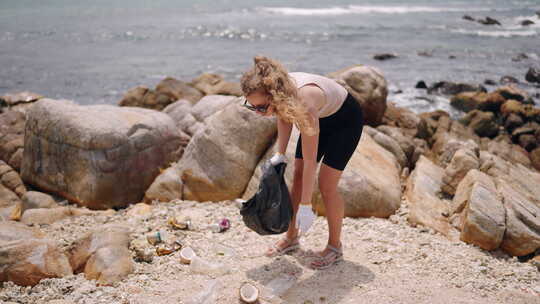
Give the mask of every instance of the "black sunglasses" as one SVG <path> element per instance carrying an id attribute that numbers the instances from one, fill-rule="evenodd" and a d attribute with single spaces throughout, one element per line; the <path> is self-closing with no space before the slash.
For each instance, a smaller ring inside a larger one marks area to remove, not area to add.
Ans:
<path id="1" fill-rule="evenodd" d="M 263 106 L 254 106 L 248 103 L 246 98 L 243 106 L 252 111 L 263 113 L 266 113 L 268 108 L 270 104 L 269 103 Z"/>

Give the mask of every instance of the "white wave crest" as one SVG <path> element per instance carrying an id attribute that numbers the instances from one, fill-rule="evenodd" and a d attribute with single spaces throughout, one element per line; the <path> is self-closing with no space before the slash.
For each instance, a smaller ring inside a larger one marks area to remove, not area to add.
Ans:
<path id="1" fill-rule="evenodd" d="M 392 14 L 423 13 L 455 12 L 486 11 L 490 10 L 485 8 L 457 8 L 441 7 L 419 6 L 365 6 L 352 5 L 345 7 L 310 8 L 280 7 L 260 7 L 259 10 L 264 12 L 285 15 L 308 16 L 342 15 L 347 14 Z"/>
<path id="2" fill-rule="evenodd" d="M 503 30 L 499 31 L 491 31 L 473 30 L 459 29 L 455 29 L 450 32 L 471 35 L 481 36 L 494 37 L 500 37 L 504 38 L 517 37 L 536 36 L 539 33 L 533 30 L 521 31 L 507 31 Z"/>

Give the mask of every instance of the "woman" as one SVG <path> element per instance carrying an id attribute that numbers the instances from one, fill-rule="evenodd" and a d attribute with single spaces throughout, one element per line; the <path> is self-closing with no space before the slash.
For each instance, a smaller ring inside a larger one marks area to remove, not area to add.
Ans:
<path id="1" fill-rule="evenodd" d="M 290 225 L 285 237 L 266 252 L 267 257 L 285 253 L 299 248 L 299 236 L 306 233 L 315 219 L 311 206 L 317 164 L 322 159 L 318 178 L 320 191 L 324 202 L 329 230 L 328 244 L 324 250 L 316 255 L 316 259 L 311 263 L 311 267 L 317 269 L 327 268 L 343 259 L 342 246 L 340 239 L 342 222 L 344 215 L 344 202 L 337 189 L 338 182 L 346 165 L 356 148 L 360 139 L 363 125 L 362 112 L 360 105 L 343 87 L 333 80 L 319 75 L 304 73 L 287 73 L 286 69 L 277 61 L 258 55 L 254 60 L 254 66 L 242 76 L 241 86 L 246 99 L 246 107 L 264 116 L 277 115 L 277 126 L 278 132 L 277 151 L 271 159 L 274 164 L 286 161 L 285 153 L 292 129 L 293 124 L 297 126 L 300 132 L 295 154 L 293 182 L 291 192 L 294 214 L 292 221 L 296 225 Z"/>

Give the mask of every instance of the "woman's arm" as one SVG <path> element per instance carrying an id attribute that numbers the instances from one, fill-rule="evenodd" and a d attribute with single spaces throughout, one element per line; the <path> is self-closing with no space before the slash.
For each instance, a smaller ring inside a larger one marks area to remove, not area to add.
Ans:
<path id="1" fill-rule="evenodd" d="M 319 136 L 319 120 L 317 106 L 324 102 L 324 93 L 317 87 L 304 87 L 300 92 L 300 96 L 302 100 L 307 107 L 310 120 L 311 127 L 315 130 L 315 134 L 309 135 L 301 131 L 302 139 L 303 171 L 302 191 L 300 204 L 311 205 L 312 196 L 313 192 L 317 166 L 317 156 Z"/>
<path id="2" fill-rule="evenodd" d="M 286 151 L 290 137 L 292 129 L 292 123 L 289 123 L 279 118 L 277 120 L 277 126 L 278 132 L 277 141 L 278 147 L 277 152 L 280 153 L 284 155 Z"/>
<path id="3" fill-rule="evenodd" d="M 319 134 L 318 131 L 318 119 L 315 119 L 317 132 L 315 135 L 310 135 L 302 134 L 302 144 L 303 166 L 303 176 L 302 185 L 301 204 L 311 205 L 312 196 L 314 187 L 315 178 L 317 166 L 317 161 L 316 159 L 317 155 Z"/>

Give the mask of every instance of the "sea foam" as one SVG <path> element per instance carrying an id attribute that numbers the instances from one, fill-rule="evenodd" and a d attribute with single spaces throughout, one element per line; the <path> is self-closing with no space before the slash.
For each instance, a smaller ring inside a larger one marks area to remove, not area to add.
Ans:
<path id="1" fill-rule="evenodd" d="M 420 6 L 366 6 L 351 5 L 343 7 L 309 8 L 281 7 L 260 7 L 259 10 L 264 12 L 284 15 L 307 16 L 324 16 L 333 15 L 356 14 L 397 14 L 420 13 L 460 12 L 481 11 L 486 11 L 490 9 L 482 8 L 456 8 L 442 7 Z"/>

